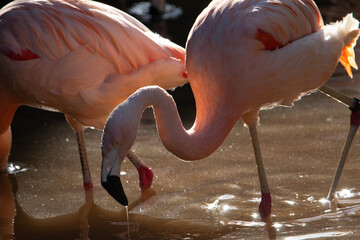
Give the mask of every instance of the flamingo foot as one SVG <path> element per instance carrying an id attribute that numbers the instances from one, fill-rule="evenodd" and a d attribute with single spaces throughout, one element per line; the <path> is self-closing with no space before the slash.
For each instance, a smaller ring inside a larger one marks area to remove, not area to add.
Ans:
<path id="1" fill-rule="evenodd" d="M 270 217 L 271 213 L 271 196 L 269 192 L 265 193 L 262 193 L 262 197 L 261 201 L 259 205 L 259 212 L 260 216 L 262 219 L 266 219 Z"/>
<path id="2" fill-rule="evenodd" d="M 83 184 L 83 188 L 86 190 L 92 190 L 94 186 L 95 185 L 91 182 L 84 182 Z"/>
<path id="3" fill-rule="evenodd" d="M 140 184 L 140 188 L 143 190 L 151 187 L 153 178 L 153 173 L 149 167 L 145 166 L 141 166 L 138 168 Z"/>

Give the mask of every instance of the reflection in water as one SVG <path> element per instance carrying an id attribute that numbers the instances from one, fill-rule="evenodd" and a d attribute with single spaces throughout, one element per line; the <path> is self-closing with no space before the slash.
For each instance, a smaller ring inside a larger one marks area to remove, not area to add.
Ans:
<path id="1" fill-rule="evenodd" d="M 129 222 L 129 219 L 124 208 L 120 213 L 105 210 L 95 204 L 93 190 L 84 190 L 85 198 L 85 202 L 76 213 L 41 219 L 34 218 L 26 213 L 20 205 L 14 196 L 17 194 L 17 182 L 16 175 L 9 175 L 6 173 L 0 173 L 0 184 L 1 188 L 0 195 L 0 239 L 90 239 L 90 224 L 94 227 L 101 227 L 100 236 L 109 239 L 115 234 L 119 237 L 130 236 L 130 234 L 136 234 L 139 228 L 139 223 L 135 222 Z M 151 188 L 142 192 L 140 199 L 135 201 L 129 206 L 129 210 L 133 209 L 143 201 L 145 201 L 156 194 Z M 62 229 L 66 230 L 66 232 L 58 232 Z M 105 229 L 112 230 L 106 233 Z"/>
<path id="2" fill-rule="evenodd" d="M 7 173 L 1 173 L 0 171 L 0 184 L 1 188 L 0 193 L 0 239 L 11 239 L 13 238 L 14 228 L 14 224 L 13 226 L 15 215 L 15 199 L 12 188 L 12 185 L 10 181 L 9 177 Z"/>
<path id="3" fill-rule="evenodd" d="M 284 238 L 284 240 L 295 240 L 312 239 L 326 238 L 330 238 L 341 237 L 346 236 L 351 233 L 350 231 L 348 232 L 331 232 L 317 233 L 301 235 L 297 236 L 293 236 Z"/>

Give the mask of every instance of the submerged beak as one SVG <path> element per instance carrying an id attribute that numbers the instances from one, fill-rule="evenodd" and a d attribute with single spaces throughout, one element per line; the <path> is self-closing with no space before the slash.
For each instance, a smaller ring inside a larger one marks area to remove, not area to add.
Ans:
<path id="1" fill-rule="evenodd" d="M 116 200 L 121 204 L 125 206 L 129 205 L 128 204 L 128 201 L 123 188 L 120 178 L 120 165 L 121 161 L 118 156 L 117 152 L 117 148 L 114 148 L 105 158 L 104 156 L 102 161 L 101 180 L 101 184 L 108 193 Z"/>

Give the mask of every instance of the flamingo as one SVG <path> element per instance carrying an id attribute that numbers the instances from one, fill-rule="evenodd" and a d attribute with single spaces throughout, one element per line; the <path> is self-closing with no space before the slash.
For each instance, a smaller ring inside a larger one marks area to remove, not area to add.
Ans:
<path id="1" fill-rule="evenodd" d="M 187 81 L 184 62 L 185 52 L 183 48 L 152 32 L 133 17 L 115 8 L 98 2 L 85 0 L 43 0 L 23 1 L 19 0 L 6 5 L 0 12 L 0 170 L 6 169 L 11 146 L 11 131 L 10 124 L 19 105 L 25 105 L 64 113 L 67 121 L 76 134 L 78 143 L 85 189 L 93 186 L 87 159 L 83 132 L 86 127 L 93 127 L 102 130 L 110 112 L 136 90 L 141 87 L 155 84 L 168 89 L 185 84 Z M 153 173 L 131 150 L 128 156 L 139 172 L 141 188 L 150 187 Z"/>
<path id="2" fill-rule="evenodd" d="M 319 88 L 333 97 L 338 98 L 328 87 L 322 87 L 330 77 L 339 61 L 345 66 L 348 74 L 352 76 L 351 66 L 356 68 L 353 48 L 360 32 L 358 28 L 359 23 L 350 13 L 341 21 L 324 26 L 321 15 L 315 3 L 311 0 L 213 0 L 198 17 L 188 37 L 186 48 L 186 68 L 189 80 L 196 102 L 196 117 L 193 126 L 186 131 L 182 125 L 173 98 L 159 86 L 149 86 L 139 89 L 126 100 L 113 110 L 104 128 L 101 147 L 102 159 L 101 182 L 105 189 L 120 203 L 124 204 L 128 202 L 120 180 L 120 169 L 122 161 L 135 141 L 140 118 L 144 109 L 149 106 L 153 107 L 159 135 L 166 149 L 178 157 L 189 161 L 203 159 L 215 151 L 222 143 L 237 121 L 241 119 L 250 130 L 259 177 L 262 198 L 259 207 L 259 213 L 262 218 L 268 218 L 271 214 L 271 198 L 261 153 L 257 130 L 259 110 L 282 106 L 292 106 L 294 101 L 299 100 L 303 95 L 312 93 Z M 354 100 L 350 99 L 348 104 L 352 105 Z"/>

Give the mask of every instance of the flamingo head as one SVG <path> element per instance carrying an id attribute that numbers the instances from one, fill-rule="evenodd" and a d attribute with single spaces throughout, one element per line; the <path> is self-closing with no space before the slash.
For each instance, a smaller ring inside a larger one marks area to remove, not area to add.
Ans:
<path id="1" fill-rule="evenodd" d="M 118 153 L 119 147 L 119 141 L 115 141 L 112 147 L 107 144 L 103 142 L 102 149 L 102 157 L 101 180 L 101 184 L 108 193 L 116 200 L 122 205 L 127 206 L 128 204 L 128 200 L 123 188 L 120 177 L 120 169 L 121 163 L 124 158 L 119 156 L 122 156 Z M 108 148 L 108 151 L 103 149 Z M 103 146 L 107 146 L 105 147 L 103 148 Z"/>
<path id="2" fill-rule="evenodd" d="M 101 184 L 111 196 L 121 204 L 125 206 L 129 205 L 120 178 L 120 168 L 122 162 L 136 140 L 136 136 L 138 127 L 138 121 L 134 120 L 131 113 L 127 112 L 127 108 L 126 104 L 122 104 L 113 111 L 108 119 L 103 131 L 101 149 L 102 155 Z"/>

